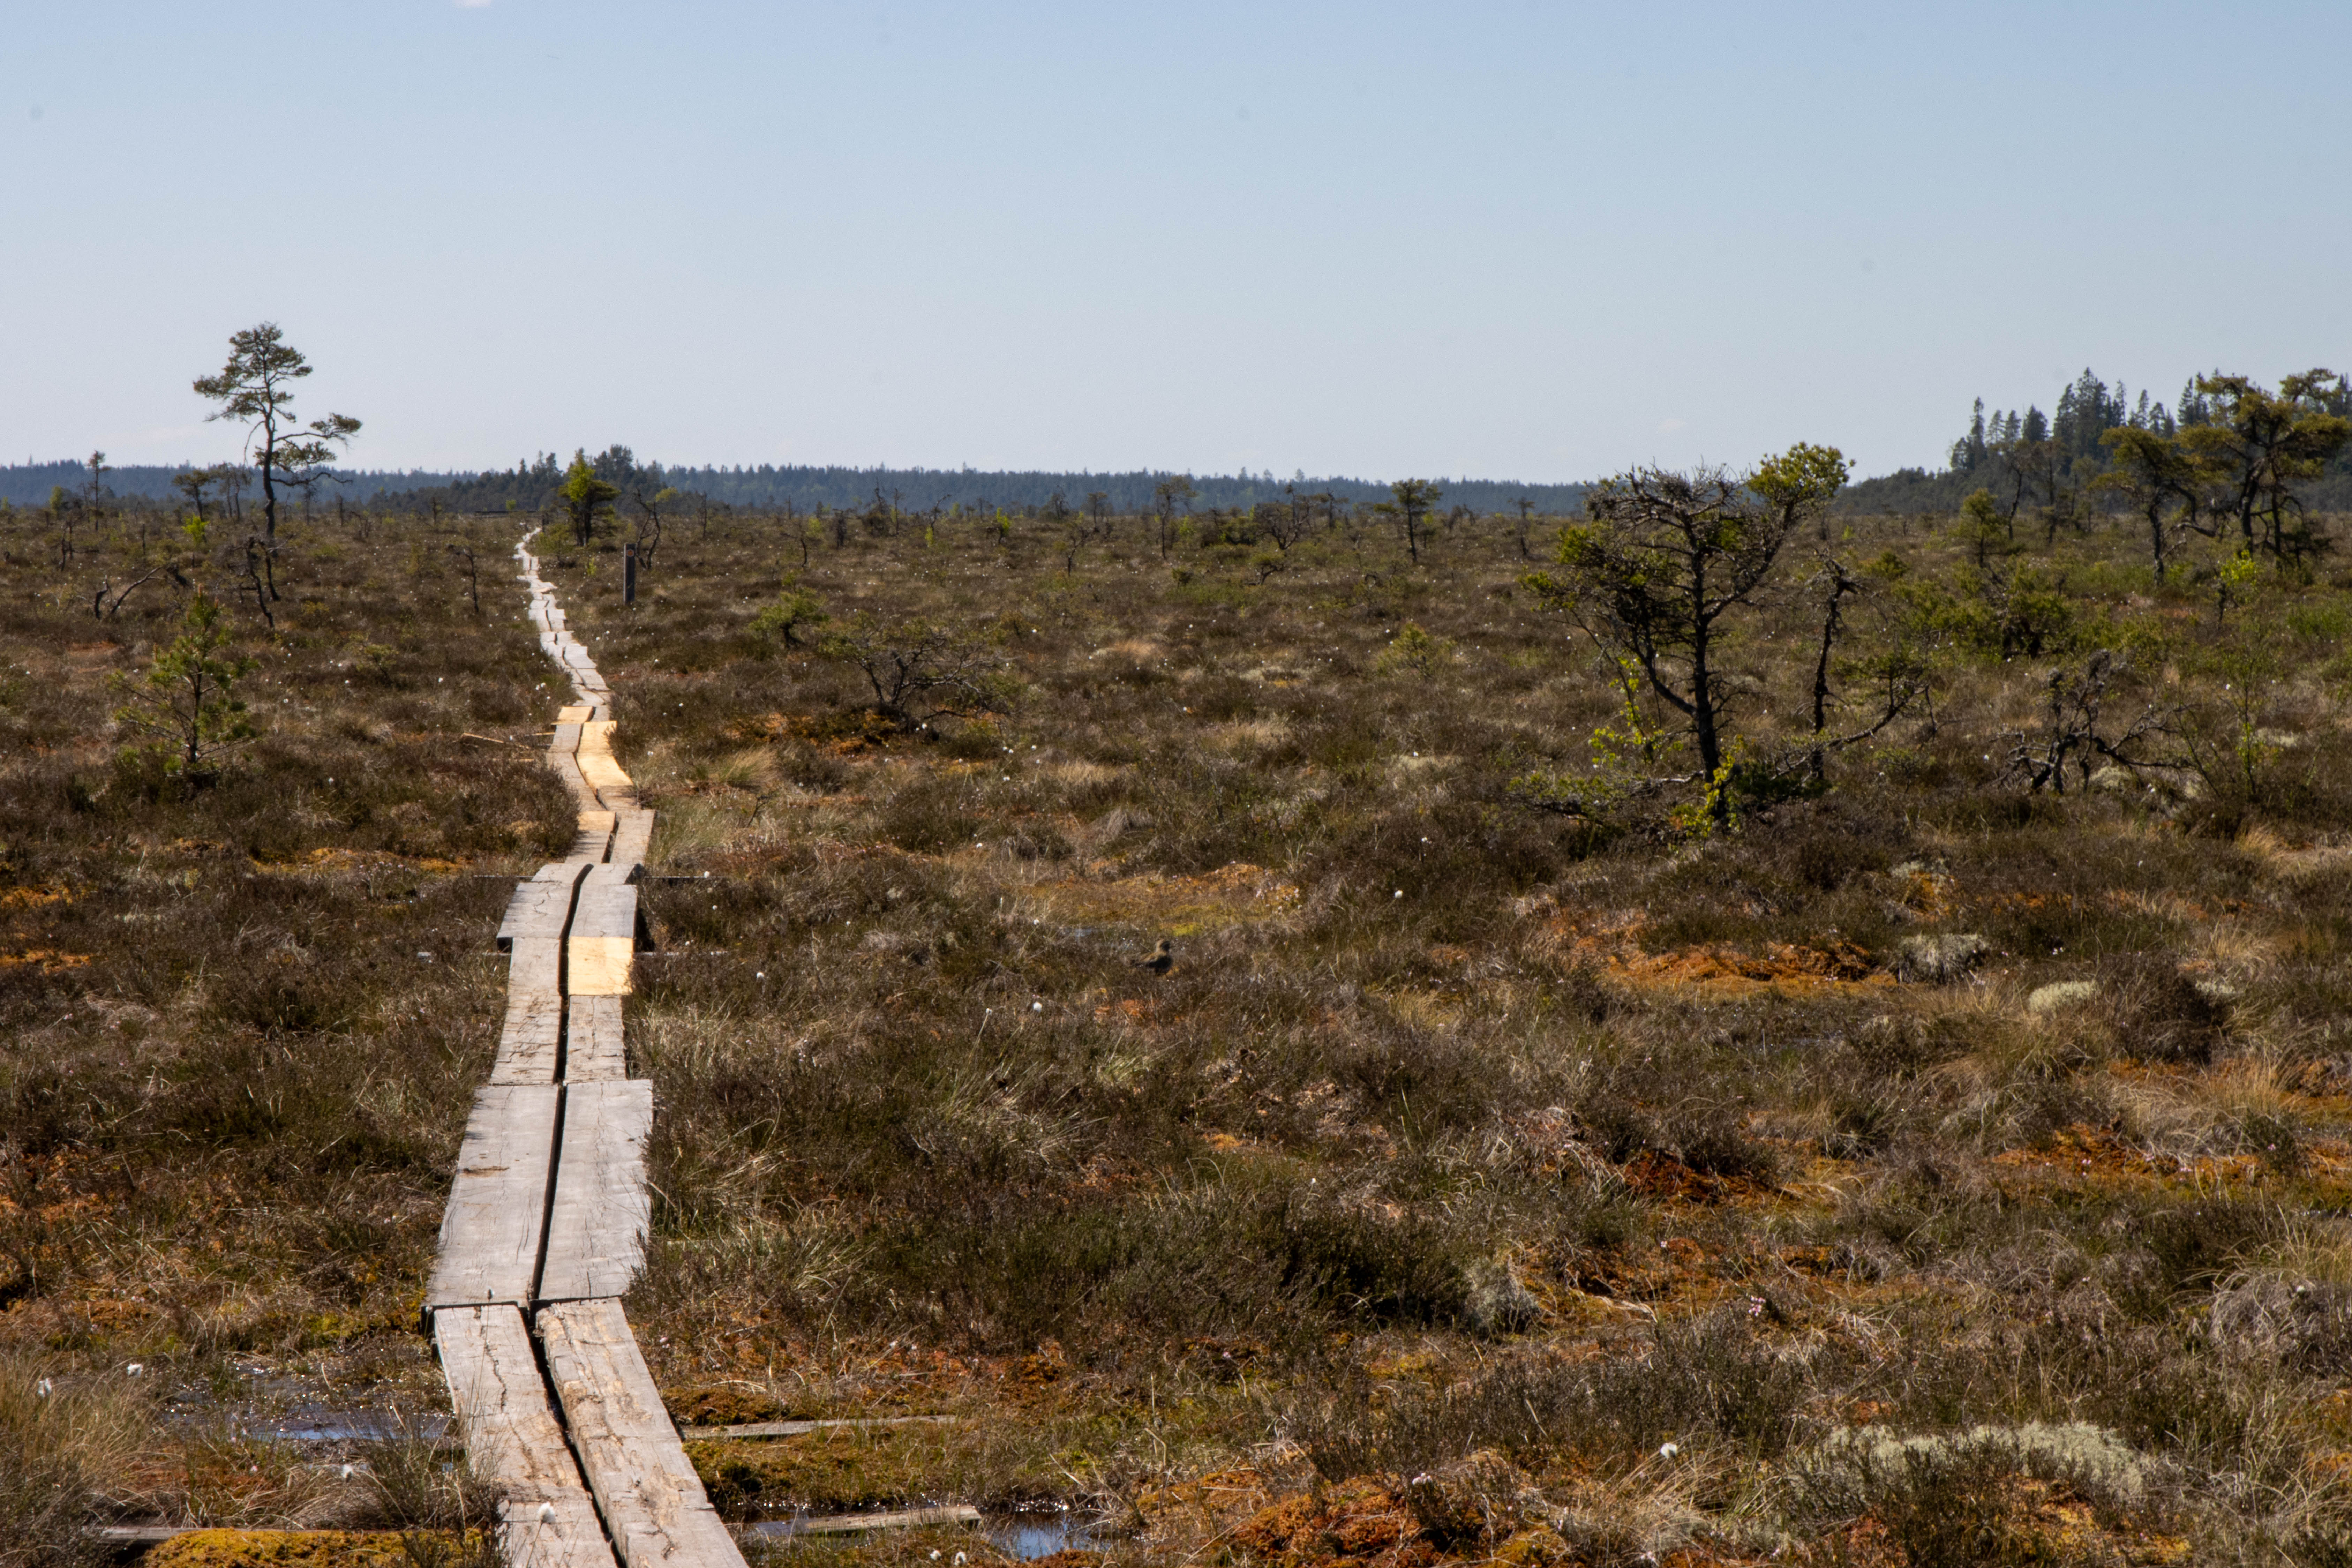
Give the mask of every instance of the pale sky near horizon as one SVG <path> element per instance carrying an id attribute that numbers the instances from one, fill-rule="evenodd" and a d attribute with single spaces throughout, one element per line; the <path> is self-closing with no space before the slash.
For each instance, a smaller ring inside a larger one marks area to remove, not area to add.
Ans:
<path id="1" fill-rule="evenodd" d="M 2349 5 L 2336 4 L 1822 5 L 668 5 L 425 0 L 335 5 L 28 4 L 0 5 L 0 459 L 215 460 L 236 447 L 187 385 L 220 364 L 231 330 L 274 318 L 317 364 L 301 408 L 362 417 L 355 468 L 481 468 L 620 440 L 667 462 L 826 463 L 1580 479 L 1643 462 L 1743 461 L 1801 438 L 1842 446 L 1865 473 L 1940 462 L 1972 400 L 2044 406 L 2085 365 L 2170 401 L 2192 371 L 2347 368 Z"/>

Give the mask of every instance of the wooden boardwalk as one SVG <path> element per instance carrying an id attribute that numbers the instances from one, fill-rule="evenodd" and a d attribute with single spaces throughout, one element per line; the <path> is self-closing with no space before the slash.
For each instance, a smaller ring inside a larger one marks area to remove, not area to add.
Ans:
<path id="1" fill-rule="evenodd" d="M 618 1302 L 640 1267 L 651 1213 L 644 1155 L 655 1112 L 651 1083 L 627 1078 L 622 1020 L 638 934 L 637 886 L 653 825 L 612 750 L 611 689 L 575 638 L 526 546 L 517 547 L 542 647 L 567 672 L 578 700 L 560 712 L 548 759 L 576 801 L 577 834 L 567 858 L 518 886 L 496 938 L 510 962 L 508 1002 L 498 1053 L 467 1125 L 425 1306 L 470 1461 L 504 1490 L 500 1544 L 507 1563 L 556 1568 L 741 1568 L 742 1555 L 706 1500 Z"/>

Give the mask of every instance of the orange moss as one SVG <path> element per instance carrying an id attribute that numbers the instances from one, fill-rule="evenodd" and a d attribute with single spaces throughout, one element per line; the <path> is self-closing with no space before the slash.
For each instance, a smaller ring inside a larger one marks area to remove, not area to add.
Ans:
<path id="1" fill-rule="evenodd" d="M 43 974 L 58 973 L 87 965 L 91 962 L 92 954 L 68 952 L 54 949 L 31 949 L 16 954 L 0 954 L 0 968 L 37 966 Z"/>
<path id="2" fill-rule="evenodd" d="M 206 1529 L 178 1536 L 154 1548 L 144 1559 L 147 1568 L 405 1568 L 415 1560 L 404 1548 L 401 1533 L 368 1531 L 284 1531 Z M 417 1532 L 420 1540 L 430 1538 L 453 1552 L 459 1544 L 455 1536 L 444 1531 Z"/>

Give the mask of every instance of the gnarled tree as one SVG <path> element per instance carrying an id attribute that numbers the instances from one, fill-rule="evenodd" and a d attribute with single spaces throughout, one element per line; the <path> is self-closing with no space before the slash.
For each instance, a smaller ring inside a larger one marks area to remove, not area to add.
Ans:
<path id="1" fill-rule="evenodd" d="M 2237 517 L 2244 543 L 2259 543 L 2281 560 L 2300 559 L 2325 548 L 2326 541 L 2312 532 L 2296 489 L 2301 482 L 2319 476 L 2328 460 L 2352 441 L 2352 421 L 2328 410 L 2324 400 L 2336 376 L 2333 371 L 2317 369 L 2284 377 L 2274 394 L 2242 375 L 2200 376 L 2193 384 L 2210 410 L 2209 420 L 2183 427 L 2179 437 L 2189 456 L 2202 465 L 2213 487 L 2213 510 Z"/>
<path id="2" fill-rule="evenodd" d="M 863 611 L 842 622 L 819 645 L 824 655 L 856 666 L 873 691 L 875 711 L 903 730 L 912 730 L 936 717 L 1007 712 L 1017 686 L 1007 658 L 954 627 L 924 619 L 887 620 Z"/>
<path id="3" fill-rule="evenodd" d="M 1604 481 L 1587 496 L 1587 521 L 1563 530 L 1559 572 L 1532 574 L 1522 579 L 1548 606 L 1570 616 L 1621 668 L 1630 663 L 1662 701 L 1688 721 L 1716 821 L 1728 821 L 1729 803 L 1718 786 L 1726 773 L 1726 728 L 1731 688 L 1719 657 L 1727 617 L 1756 601 L 1792 532 L 1824 509 L 1845 481 L 1848 465 L 1837 449 L 1801 444 L 1738 476 L 1718 468 L 1683 472 L 1641 468 Z"/>

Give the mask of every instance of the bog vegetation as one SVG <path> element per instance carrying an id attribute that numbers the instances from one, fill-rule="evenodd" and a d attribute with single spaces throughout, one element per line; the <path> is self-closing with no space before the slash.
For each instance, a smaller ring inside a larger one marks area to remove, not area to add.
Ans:
<path id="1" fill-rule="evenodd" d="M 69 1552 L 79 1522 L 142 1511 L 237 1522 L 446 1521 L 455 1504 L 365 1496 L 230 1422 L 271 1402 L 415 1407 L 436 1385 L 413 1320 L 467 1098 L 486 1067 L 502 978 L 488 942 L 510 879 L 569 839 L 563 800 L 531 748 L 556 695 L 498 561 L 525 530 L 616 694 L 625 765 L 660 816 L 628 1049 L 659 1090 L 653 1259 L 628 1311 L 680 1422 L 941 1413 L 962 1422 L 689 1445 L 719 1506 L 741 1519 L 929 1501 L 1078 1506 L 1102 1520 L 1086 1548 L 1123 1563 L 2341 1563 L 2352 1554 L 2352 1064 L 2342 1039 L 2352 915 L 2352 568 L 2284 462 L 2173 426 L 2163 497 L 2107 485 L 2062 518 L 1977 483 L 1932 517 L 1841 512 L 1837 454 L 1803 447 L 1737 472 L 1622 474 L 1570 518 L 1457 511 L 1433 483 L 1369 504 L 1295 496 L 1234 510 L 1167 484 L 1150 505 L 762 513 L 584 484 L 536 517 L 284 507 L 272 544 L 102 497 L 5 517 L 4 1025 L 0 1507 Z M 921 1534 L 847 1551 L 862 1560 L 992 1548 Z M 2326 444 L 2318 384 L 2261 393 Z M 621 547 L 639 551 L 639 601 L 620 604 Z M 177 697 L 206 668 L 215 707 Z"/>

